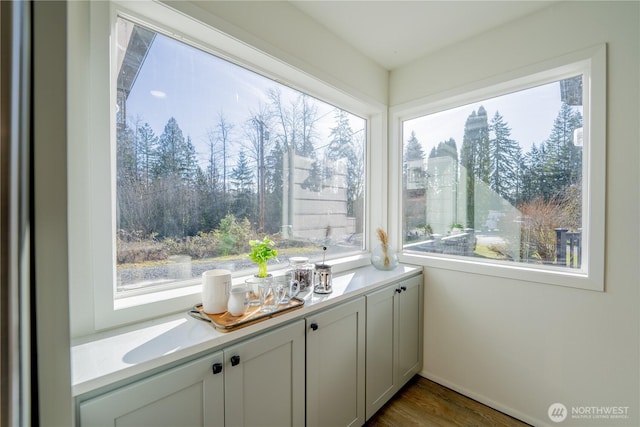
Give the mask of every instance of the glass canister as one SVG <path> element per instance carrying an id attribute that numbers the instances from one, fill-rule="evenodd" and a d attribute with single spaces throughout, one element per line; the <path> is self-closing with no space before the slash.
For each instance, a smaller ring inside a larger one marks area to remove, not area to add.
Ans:
<path id="1" fill-rule="evenodd" d="M 289 260 L 290 265 L 287 272 L 291 280 L 299 282 L 299 290 L 300 292 L 305 290 L 313 285 L 313 265 L 309 262 L 309 258 L 305 257 L 290 257 Z"/>
<path id="2" fill-rule="evenodd" d="M 332 292 L 332 286 L 331 282 L 332 278 L 331 266 L 326 264 L 315 264 L 314 279 L 314 293 L 323 294 L 327 294 Z"/>

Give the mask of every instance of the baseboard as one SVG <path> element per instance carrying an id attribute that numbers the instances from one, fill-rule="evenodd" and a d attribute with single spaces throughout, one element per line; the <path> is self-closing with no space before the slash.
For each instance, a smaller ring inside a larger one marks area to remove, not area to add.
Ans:
<path id="1" fill-rule="evenodd" d="M 467 389 L 425 370 L 421 370 L 418 374 L 422 377 L 430 380 L 483 404 L 533 426 L 544 427 L 550 427 L 553 426 L 546 421 L 535 418 L 488 398 L 480 394 Z"/>

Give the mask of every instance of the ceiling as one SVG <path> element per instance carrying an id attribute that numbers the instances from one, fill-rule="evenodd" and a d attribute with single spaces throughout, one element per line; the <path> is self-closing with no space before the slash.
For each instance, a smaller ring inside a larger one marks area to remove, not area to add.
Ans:
<path id="1" fill-rule="evenodd" d="M 551 5 L 556 1 L 382 1 L 375 0 L 363 1 L 336 0 L 332 1 L 291 1 L 292 5 L 386 69 L 391 70 L 452 44 L 485 32 L 492 28 L 514 20 Z"/>

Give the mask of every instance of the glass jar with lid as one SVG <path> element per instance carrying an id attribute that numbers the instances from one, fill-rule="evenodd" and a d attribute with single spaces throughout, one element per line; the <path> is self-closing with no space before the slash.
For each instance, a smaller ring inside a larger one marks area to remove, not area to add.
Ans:
<path id="1" fill-rule="evenodd" d="M 291 280 L 299 281 L 300 291 L 304 291 L 313 284 L 313 273 L 314 267 L 309 261 L 309 257 L 290 257 L 289 260 L 290 265 L 287 272 Z"/>

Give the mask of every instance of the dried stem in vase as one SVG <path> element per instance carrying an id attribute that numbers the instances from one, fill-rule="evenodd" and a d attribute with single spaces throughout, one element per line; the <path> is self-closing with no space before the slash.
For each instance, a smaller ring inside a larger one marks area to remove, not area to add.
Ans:
<path id="1" fill-rule="evenodd" d="M 383 229 L 379 228 L 377 230 L 378 237 L 381 243 L 381 248 L 384 255 L 383 263 L 386 268 L 390 265 L 390 260 L 388 254 L 388 235 Z"/>

